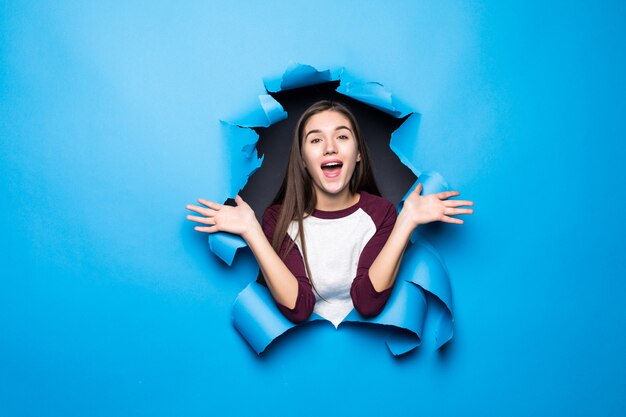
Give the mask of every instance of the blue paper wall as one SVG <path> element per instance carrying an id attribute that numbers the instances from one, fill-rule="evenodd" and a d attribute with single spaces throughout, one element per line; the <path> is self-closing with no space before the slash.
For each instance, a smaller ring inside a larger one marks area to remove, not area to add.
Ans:
<path id="1" fill-rule="evenodd" d="M 623 188 L 626 151 L 623 117 L 626 112 L 625 6 L 619 2 L 473 2 L 287 2 L 281 5 L 197 3 L 184 6 L 136 2 L 114 5 L 4 1 L 0 13 L 0 248 L 0 416 L 159 415 L 317 415 L 389 413 L 395 415 L 622 415 L 626 404 L 626 335 Z M 442 226 L 432 241 L 450 270 L 455 300 L 455 338 L 443 352 L 432 352 L 428 339 L 418 351 L 399 360 L 387 353 L 379 331 L 361 327 L 335 329 L 322 323 L 288 334 L 259 359 L 230 325 L 230 307 L 238 292 L 256 276 L 254 260 L 246 253 L 238 255 L 233 268 L 226 267 L 208 251 L 207 241 L 184 220 L 186 203 L 223 194 L 220 177 L 227 155 L 221 146 L 219 120 L 240 113 L 264 91 L 261 77 L 280 73 L 292 59 L 322 68 L 344 66 L 365 79 L 379 81 L 423 115 L 414 162 L 419 168 L 438 170 L 463 196 L 476 201 L 476 214 L 462 227 Z"/>

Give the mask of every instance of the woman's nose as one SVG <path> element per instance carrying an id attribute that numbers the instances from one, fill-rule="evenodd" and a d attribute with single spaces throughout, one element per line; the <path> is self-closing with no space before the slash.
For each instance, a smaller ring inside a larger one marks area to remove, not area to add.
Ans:
<path id="1" fill-rule="evenodd" d="M 325 155 L 329 154 L 333 154 L 336 153 L 336 145 L 333 139 L 324 142 L 325 144 L 324 153 Z"/>

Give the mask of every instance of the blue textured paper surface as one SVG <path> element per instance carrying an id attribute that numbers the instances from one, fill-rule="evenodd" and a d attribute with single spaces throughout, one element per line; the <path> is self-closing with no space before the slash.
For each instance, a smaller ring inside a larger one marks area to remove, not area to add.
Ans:
<path id="1" fill-rule="evenodd" d="M 0 11 L 0 412 L 0 416 L 285 416 L 314 417 L 323 409 L 340 415 L 561 417 L 566 416 L 622 417 L 626 408 L 626 337 L 625 222 L 618 209 L 625 206 L 623 162 L 626 158 L 624 73 L 626 68 L 626 8 L 623 1 L 581 2 L 424 1 L 208 2 L 88 2 L 4 0 Z M 428 309 L 420 347 L 397 359 L 385 351 L 389 326 L 315 323 L 287 331 L 259 358 L 231 325 L 232 301 L 259 273 L 250 251 L 239 250 L 230 268 L 207 249 L 207 237 L 194 231 L 184 206 L 201 197 L 218 201 L 229 194 L 229 150 L 224 148 L 220 119 L 234 123 L 266 94 L 260 79 L 267 74 L 281 74 L 291 59 L 320 69 L 345 67 L 362 79 L 378 81 L 421 113 L 418 143 L 406 157 L 418 171 L 433 169 L 476 206 L 463 225 L 438 225 L 424 235 L 445 260 L 454 286 L 454 338 L 437 352 L 429 328 L 436 327 L 441 305 L 426 291 Z"/>

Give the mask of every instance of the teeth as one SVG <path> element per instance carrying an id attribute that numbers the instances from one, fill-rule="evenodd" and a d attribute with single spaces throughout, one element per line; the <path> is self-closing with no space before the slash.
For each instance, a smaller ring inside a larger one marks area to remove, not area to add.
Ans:
<path id="1" fill-rule="evenodd" d="M 322 167 L 332 167 L 341 166 L 342 164 L 338 162 L 333 162 L 326 164 L 322 165 Z"/>

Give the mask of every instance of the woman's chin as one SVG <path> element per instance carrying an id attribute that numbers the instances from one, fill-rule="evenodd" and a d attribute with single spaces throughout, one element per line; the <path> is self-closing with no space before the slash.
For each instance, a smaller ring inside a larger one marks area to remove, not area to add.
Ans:
<path id="1" fill-rule="evenodd" d="M 349 189 L 348 184 L 324 184 L 319 190 L 330 197 L 340 197 L 347 193 Z"/>

